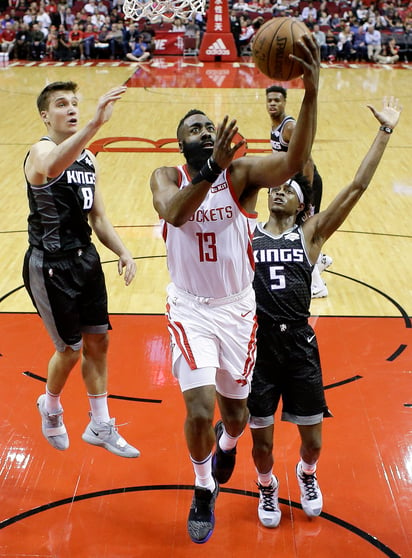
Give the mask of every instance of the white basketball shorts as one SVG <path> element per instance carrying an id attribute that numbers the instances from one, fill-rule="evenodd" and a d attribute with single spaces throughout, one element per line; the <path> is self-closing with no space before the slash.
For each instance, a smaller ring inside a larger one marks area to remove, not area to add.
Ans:
<path id="1" fill-rule="evenodd" d="M 167 287 L 167 308 L 168 328 L 171 340 L 173 374 L 179 381 L 182 391 L 196 387 L 214 384 L 218 392 L 223 396 L 242 400 L 248 396 L 255 362 L 256 346 L 256 332 L 257 328 L 255 294 L 252 286 L 235 295 L 218 299 L 197 297 L 177 288 L 173 283 Z M 178 365 L 183 359 L 188 366 Z"/>

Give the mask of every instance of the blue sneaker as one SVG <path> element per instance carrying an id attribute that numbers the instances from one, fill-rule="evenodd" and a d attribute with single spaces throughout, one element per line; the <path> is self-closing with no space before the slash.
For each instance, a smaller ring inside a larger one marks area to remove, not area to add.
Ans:
<path id="1" fill-rule="evenodd" d="M 220 419 L 215 425 L 216 443 L 216 449 L 212 459 L 212 471 L 213 475 L 219 484 L 224 484 L 228 482 L 234 470 L 236 459 L 236 447 L 229 451 L 223 451 L 219 445 L 219 440 L 223 433 L 223 423 Z"/>
<path id="2" fill-rule="evenodd" d="M 219 485 L 216 481 L 216 486 L 213 492 L 205 488 L 199 487 L 195 487 L 194 494 L 188 518 L 187 526 L 189 535 L 191 539 L 194 543 L 202 544 L 209 540 L 213 532 L 215 523 L 215 518 L 214 511 L 216 499 L 219 491 Z"/>

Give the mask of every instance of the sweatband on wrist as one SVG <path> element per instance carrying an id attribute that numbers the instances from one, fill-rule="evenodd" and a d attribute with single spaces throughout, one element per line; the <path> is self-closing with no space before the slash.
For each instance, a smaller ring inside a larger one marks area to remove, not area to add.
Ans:
<path id="1" fill-rule="evenodd" d="M 205 181 L 212 183 L 216 180 L 221 173 L 223 169 L 222 170 L 213 159 L 214 158 L 210 157 L 203 166 L 199 172 L 192 180 L 192 184 L 196 184 L 200 182 Z"/>

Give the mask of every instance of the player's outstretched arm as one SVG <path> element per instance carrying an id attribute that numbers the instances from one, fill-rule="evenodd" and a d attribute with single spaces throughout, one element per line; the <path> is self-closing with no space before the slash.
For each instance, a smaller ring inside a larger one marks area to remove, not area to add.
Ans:
<path id="1" fill-rule="evenodd" d="M 81 129 L 57 145 L 47 142 L 39 142 L 32 147 L 26 171 L 30 174 L 41 175 L 46 179 L 56 177 L 73 163 L 97 132 L 103 124 L 109 120 L 113 112 L 114 103 L 119 100 L 126 90 L 126 86 L 119 86 L 112 89 L 103 95 L 99 99 L 94 117 Z"/>
<path id="2" fill-rule="evenodd" d="M 379 125 L 378 131 L 369 149 L 356 172 L 352 181 L 348 186 L 341 191 L 326 209 L 308 220 L 308 228 L 312 227 L 316 224 L 316 229 L 313 234 L 320 239 L 321 244 L 342 224 L 368 187 L 373 177 L 391 137 L 392 132 L 398 123 L 402 109 L 398 100 L 393 97 L 384 97 L 382 110 L 379 111 L 372 106 L 368 105 L 368 107 L 378 121 Z"/>
<path id="3" fill-rule="evenodd" d="M 312 36 L 304 35 L 300 42 L 301 49 L 304 57 L 300 58 L 293 55 L 290 56 L 299 61 L 304 69 L 303 80 L 305 87 L 305 92 L 301 107 L 294 131 L 289 144 L 288 153 L 289 165 L 295 168 L 299 166 L 298 170 L 293 170 L 293 173 L 303 170 L 304 166 L 309 159 L 311 152 L 315 136 L 317 124 L 317 102 L 319 81 L 320 61 L 320 54 L 319 47 Z"/>

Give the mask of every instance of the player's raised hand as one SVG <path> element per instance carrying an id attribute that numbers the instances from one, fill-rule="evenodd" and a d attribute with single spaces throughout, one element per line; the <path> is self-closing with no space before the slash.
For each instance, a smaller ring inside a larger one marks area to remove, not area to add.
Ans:
<path id="1" fill-rule="evenodd" d="M 213 158 L 217 165 L 222 169 L 227 168 L 231 163 L 237 151 L 244 145 L 246 140 L 244 138 L 232 146 L 233 139 L 238 132 L 238 128 L 236 124 L 236 120 L 231 120 L 229 123 L 229 117 L 226 115 L 221 123 L 219 124 L 217 129 L 213 152 Z"/>
<path id="2" fill-rule="evenodd" d="M 306 91 L 314 90 L 317 91 L 319 82 L 320 64 L 320 48 L 313 36 L 304 34 L 298 42 L 300 47 L 299 51 L 302 55 L 302 58 L 290 53 L 289 57 L 300 62 L 303 69 L 303 79 Z"/>
<path id="3" fill-rule="evenodd" d="M 393 129 L 397 124 L 399 120 L 402 109 L 398 99 L 394 98 L 393 96 L 389 97 L 385 96 L 383 99 L 383 107 L 381 111 L 377 111 L 372 105 L 367 105 L 381 125 L 386 126 Z"/>
<path id="4" fill-rule="evenodd" d="M 112 115 L 115 102 L 120 99 L 127 89 L 127 86 L 120 86 L 113 88 L 101 96 L 98 103 L 95 115 L 93 121 L 97 126 L 101 126 L 110 119 Z"/>

